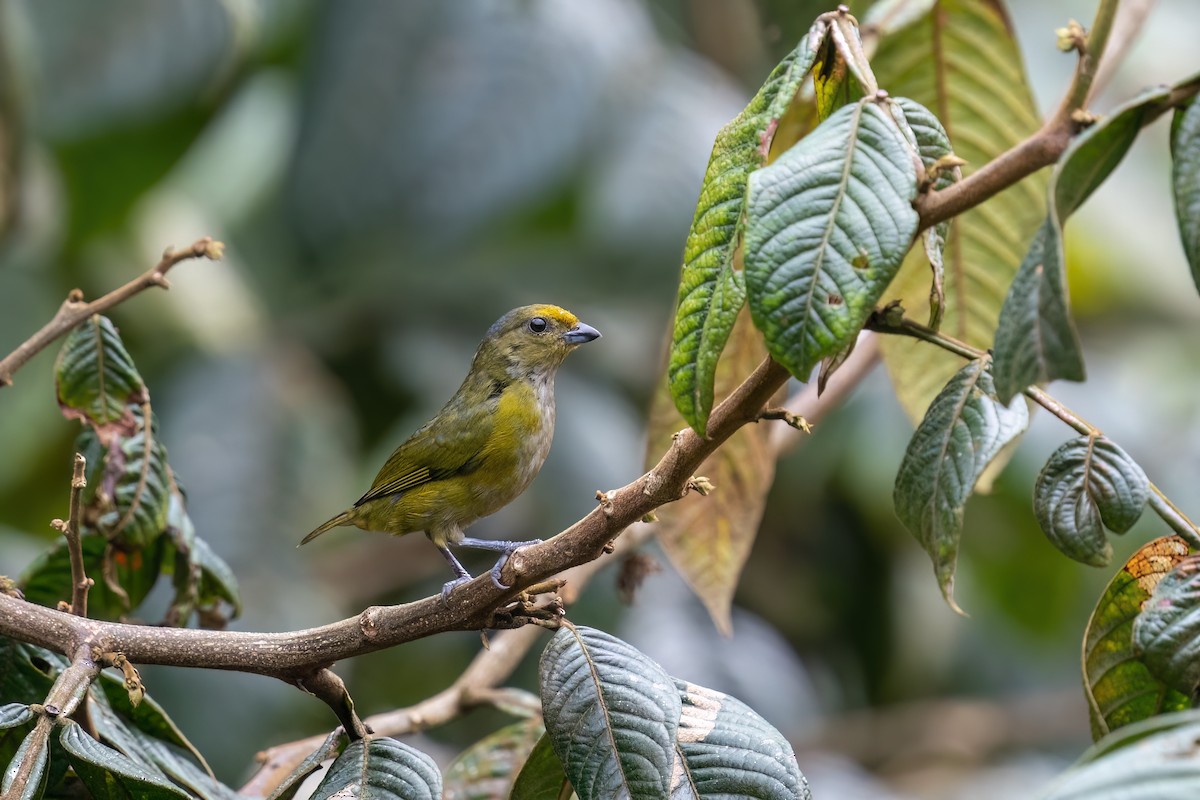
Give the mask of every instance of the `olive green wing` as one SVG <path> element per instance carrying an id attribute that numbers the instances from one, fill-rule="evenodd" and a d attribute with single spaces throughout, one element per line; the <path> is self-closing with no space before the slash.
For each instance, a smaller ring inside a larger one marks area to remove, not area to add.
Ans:
<path id="1" fill-rule="evenodd" d="M 368 491 L 355 503 L 356 507 L 377 499 L 397 494 L 424 484 L 471 471 L 493 432 L 495 403 L 484 403 L 465 408 L 452 400 L 435 418 L 394 451 L 380 470 Z"/>

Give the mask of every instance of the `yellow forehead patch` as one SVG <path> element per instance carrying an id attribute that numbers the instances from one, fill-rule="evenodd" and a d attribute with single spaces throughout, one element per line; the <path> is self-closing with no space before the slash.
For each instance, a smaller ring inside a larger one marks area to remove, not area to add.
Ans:
<path id="1" fill-rule="evenodd" d="M 579 320 L 574 314 L 560 307 L 549 304 L 536 304 L 528 307 L 530 316 L 540 316 L 554 320 L 566 328 L 571 328 L 578 324 Z"/>

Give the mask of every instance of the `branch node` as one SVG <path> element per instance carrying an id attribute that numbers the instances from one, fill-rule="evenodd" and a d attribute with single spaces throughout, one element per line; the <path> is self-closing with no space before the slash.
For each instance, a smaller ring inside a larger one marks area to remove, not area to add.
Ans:
<path id="1" fill-rule="evenodd" d="M 66 305 L 76 305 L 84 302 L 84 298 L 85 296 L 81 288 L 73 288 L 68 294 L 66 301 Z"/>
<path id="2" fill-rule="evenodd" d="M 1087 53 L 1088 38 L 1085 29 L 1078 21 L 1071 19 L 1066 26 L 1055 30 L 1057 48 L 1063 52 L 1077 51 L 1082 55 Z"/>
<path id="3" fill-rule="evenodd" d="M 686 495 L 689 491 L 694 491 L 702 496 L 707 496 L 713 492 L 716 487 L 707 477 L 701 476 L 693 476 L 686 483 L 683 494 Z"/>
<path id="4" fill-rule="evenodd" d="M 612 516 L 614 509 L 614 500 L 616 496 L 616 490 L 610 490 L 606 492 L 598 489 L 595 493 L 595 498 L 598 502 L 602 510 L 606 516 Z"/>
<path id="5" fill-rule="evenodd" d="M 777 420 L 782 421 L 791 427 L 807 434 L 811 434 L 813 427 L 803 416 L 794 413 L 783 407 L 773 407 L 762 410 L 759 415 L 759 420 Z"/>
<path id="6" fill-rule="evenodd" d="M 374 641 L 380 634 L 377 619 L 381 612 L 380 606 L 370 606 L 363 611 L 359 617 L 359 626 L 363 635 L 367 640 Z"/>

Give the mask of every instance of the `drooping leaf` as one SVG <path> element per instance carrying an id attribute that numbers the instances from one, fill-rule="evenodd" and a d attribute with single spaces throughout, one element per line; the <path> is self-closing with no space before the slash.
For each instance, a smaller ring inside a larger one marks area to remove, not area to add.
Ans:
<path id="1" fill-rule="evenodd" d="M 1191 707 L 1188 697 L 1170 689 L 1150 672 L 1144 661 L 1134 650 L 1133 633 L 1134 621 L 1161 579 L 1187 556 L 1188 544 L 1178 536 L 1157 538 L 1141 547 L 1111 580 L 1092 613 L 1085 631 L 1082 662 L 1084 691 L 1088 704 L 1093 739 L 1098 740 L 1118 728 L 1168 711 Z"/>
<path id="2" fill-rule="evenodd" d="M 562 764 L 556 754 L 549 734 L 544 734 L 534 746 L 514 783 L 510 800 L 567 800 L 576 796 L 571 789 Z"/>
<path id="3" fill-rule="evenodd" d="M 1140 517 L 1149 497 L 1149 482 L 1142 468 L 1113 442 L 1102 436 L 1080 436 L 1057 449 L 1039 474 L 1034 490 L 1034 510 L 1043 531 L 1055 546 L 1071 558 L 1093 566 L 1106 566 L 1111 559 L 1112 549 L 1103 530 L 1105 526 L 1116 533 L 1125 533 Z"/>
<path id="4" fill-rule="evenodd" d="M 873 25 L 885 23 L 881 42 L 871 61 L 881 87 L 893 95 L 911 98 L 934 112 L 949 136 L 955 154 L 966 162 L 961 169 L 964 177 L 1035 132 L 1040 124 L 1013 32 L 1001 4 L 990 0 L 945 0 L 894 5 L 869 15 Z M 1005 293 L 1030 240 L 1044 216 L 1045 176 L 1037 173 L 953 220 L 944 241 L 944 312 L 940 331 L 981 349 L 991 346 Z M 918 422 L 939 390 L 962 365 L 958 357 L 907 337 L 887 336 L 881 342 L 883 358 L 900 401 L 911 419 Z M 911 252 L 883 300 L 899 299 L 912 317 L 921 318 L 932 294 L 929 261 L 921 250 Z"/>
<path id="5" fill-rule="evenodd" d="M 1133 645 L 1155 678 L 1164 682 L 1168 687 L 1189 697 L 1193 696 L 1200 685 L 1200 623 L 1195 610 L 1200 606 L 1200 557 L 1190 556 L 1185 558 L 1160 580 L 1134 622 L 1133 631 Z"/>
<path id="6" fill-rule="evenodd" d="M 1195 758 L 1196 741 L 1200 738 L 1200 724 L 1193 715 L 1172 715 L 1175 726 L 1140 738 L 1119 748 L 1082 762 L 1061 775 L 1043 792 L 1038 794 L 1038 800 L 1095 800 L 1100 797 L 1123 800 L 1189 800 L 1200 794 L 1200 760 Z"/>
<path id="7" fill-rule="evenodd" d="M 113 542 L 134 548 L 145 547 L 166 531 L 171 486 L 166 449 L 158 436 L 157 423 L 152 412 L 148 421 L 144 416 L 144 409 L 138 409 L 132 414 L 137 424 L 133 433 L 112 440 L 99 461 L 94 463 L 85 500 L 96 515 L 96 528 Z M 87 447 L 86 442 L 81 442 L 81 451 Z M 89 434 L 85 433 L 80 439 L 86 439 Z"/>
<path id="8" fill-rule="evenodd" d="M 186 737 L 160 704 L 151 695 L 143 695 L 138 705 L 133 705 L 123 678 L 111 671 L 103 671 L 93 685 L 93 698 L 97 698 L 95 689 L 101 691 L 104 699 L 113 712 L 125 720 L 128 726 L 149 737 L 171 744 L 188 752 L 208 772 L 212 773 L 201 753 Z"/>
<path id="9" fill-rule="evenodd" d="M 316 750 L 310 754 L 286 777 L 278 784 L 267 800 L 291 800 L 309 775 L 319 768 L 322 762 L 337 757 L 346 741 L 345 735 L 339 727 L 331 732 Z"/>
<path id="10" fill-rule="evenodd" d="M 6 798 L 13 800 L 31 800 L 42 797 L 48 783 L 50 756 L 48 738 L 49 728 L 35 727 L 23 739 L 12 760 L 5 769 L 0 787 L 0 792 Z M 22 767 L 28 761 L 27 778 L 19 789 L 15 784 Z"/>
<path id="11" fill-rule="evenodd" d="M 1194 281 L 1200 290 L 1200 103 L 1192 101 L 1185 107 L 1176 110 L 1173 122 L 1171 139 L 1172 177 L 1176 215 L 1184 252 L 1188 260 Z"/>
<path id="12" fill-rule="evenodd" d="M 817 118 L 823 121 L 840 107 L 857 101 L 865 94 L 874 94 L 878 87 L 863 48 L 857 22 L 853 16 L 840 9 L 822 16 L 820 20 L 828 23 L 828 33 L 817 52 L 817 56 L 812 68 L 813 88 Z"/>
<path id="13" fill-rule="evenodd" d="M 682 417 L 703 436 L 713 401 L 713 385 L 717 362 L 745 300 L 744 280 L 734 258 L 739 244 L 748 175 L 766 163 L 779 121 L 792 102 L 827 33 L 827 26 L 818 22 L 792 51 L 782 60 L 744 110 L 717 134 L 686 244 L 668 371 L 671 394 Z"/>
<path id="14" fill-rule="evenodd" d="M 739 577 L 757 533 L 774 473 L 775 456 L 770 447 L 770 425 L 745 425 L 695 471 L 708 478 L 717 488 L 705 498 L 695 493 L 658 509 L 657 537 L 668 557 L 708 610 L 719 630 L 728 635 L 731 631 L 731 604 Z M 718 398 L 726 397 L 767 354 L 760 334 L 752 325 L 747 311 L 742 311 L 716 372 L 715 391 Z M 646 459 L 648 470 L 671 444 L 672 435 L 684 426 L 664 384 L 654 398 L 651 411 Z"/>
<path id="15" fill-rule="evenodd" d="M 539 671 L 545 724 L 555 751 L 581 800 L 598 800 L 625 796 L 633 800 L 665 797 L 668 791 L 681 703 L 674 682 L 661 667 L 628 644 L 604 632 L 586 627 L 565 627 L 559 630 L 541 655 Z"/>
<path id="16" fill-rule="evenodd" d="M 201 578 L 199 596 L 199 605 L 202 610 L 211 610 L 216 608 L 222 600 L 231 607 L 228 618 L 235 618 L 241 614 L 242 604 L 236 576 L 226 562 L 214 552 L 205 540 L 196 537 L 194 544 L 194 554 L 201 571 Z"/>
<path id="17" fill-rule="evenodd" d="M 155 771 L 148 769 L 128 756 L 95 740 L 72 720 L 68 720 L 59 737 L 73 769 L 96 800 L 143 800 L 168 800 L 187 799 L 188 795 Z"/>
<path id="18" fill-rule="evenodd" d="M 444 777 L 444 800 L 508 800 L 520 768 L 528 759 L 533 749 L 545 732 L 540 720 L 531 718 L 507 726 L 482 739 L 462 753 L 447 767 Z"/>
<path id="19" fill-rule="evenodd" d="M 953 581 L 963 520 L 963 508 L 981 474 L 1003 446 L 1024 431 L 1028 421 L 1028 411 L 1023 398 L 1006 407 L 996 401 L 986 359 L 977 359 L 962 367 L 932 403 L 910 442 L 901 464 L 894 489 L 894 502 L 899 519 L 918 539 L 931 557 L 939 585 L 948 603 L 959 611 L 953 599 Z"/>
<path id="20" fill-rule="evenodd" d="M 344 797 L 361 797 L 376 800 L 442 800 L 442 778 L 437 766 L 429 756 L 397 740 L 385 737 L 374 737 L 352 742 L 333 763 L 312 796 L 314 800 L 327 800 Z"/>
<path id="21" fill-rule="evenodd" d="M 146 387 L 116 329 L 108 318 L 94 314 L 66 337 L 58 356 L 55 368 L 58 400 L 65 416 L 80 419 L 101 429 L 119 423 L 122 428 L 131 429 L 134 424 L 132 409 L 146 400 Z"/>
<path id="22" fill-rule="evenodd" d="M 1047 383 L 1055 379 L 1084 380 L 1084 368 L 1080 347 L 1068 307 L 1061 229 L 1069 216 L 1094 192 L 1120 162 L 1147 120 L 1160 113 L 1171 90 L 1165 86 L 1144 92 L 1083 132 L 1063 153 L 1053 172 L 1049 185 L 1050 213 L 1032 243 L 1007 296 L 998 321 L 994 350 L 997 395 L 1006 402 L 1029 385 Z"/>
<path id="23" fill-rule="evenodd" d="M 679 762 L 675 771 L 672 798 L 682 793 L 699 800 L 735 797 L 751 800 L 810 800 L 811 794 L 789 743 L 773 726 L 736 698 L 676 679 L 683 703 L 678 735 Z"/>
<path id="24" fill-rule="evenodd" d="M 917 190 L 917 177 L 912 150 L 886 106 L 890 101 L 866 100 L 840 109 L 770 166 L 753 173 L 749 179 L 745 241 L 745 271 L 749 304 L 756 326 L 763 332 L 769 353 L 799 379 L 805 380 L 820 359 L 842 350 L 857 334 L 899 266 L 916 233 L 917 215 L 911 204 Z"/>

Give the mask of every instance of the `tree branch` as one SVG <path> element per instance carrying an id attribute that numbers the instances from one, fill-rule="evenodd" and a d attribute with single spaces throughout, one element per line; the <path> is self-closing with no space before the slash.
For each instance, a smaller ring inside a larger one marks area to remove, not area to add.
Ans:
<path id="1" fill-rule="evenodd" d="M 71 292 L 50 321 L 7 356 L 0 360 L 0 387 L 11 385 L 13 374 L 34 356 L 55 340 L 68 332 L 93 314 L 101 313 L 152 286 L 170 288 L 165 274 L 180 261 L 201 257 L 216 261 L 222 257 L 224 245 L 210 237 L 204 237 L 183 250 L 166 249 L 158 263 L 145 273 L 126 284 L 91 302 L 84 302 L 82 292 L 77 289 Z"/>
<path id="2" fill-rule="evenodd" d="M 69 612 L 81 617 L 87 617 L 87 601 L 88 593 L 94 581 L 86 576 L 79 530 L 82 508 L 82 491 L 87 485 L 85 474 L 87 460 L 79 453 L 75 453 L 69 505 L 69 519 L 65 522 L 60 519 L 52 520 L 51 525 L 65 536 L 71 569 L 72 595 Z"/>

